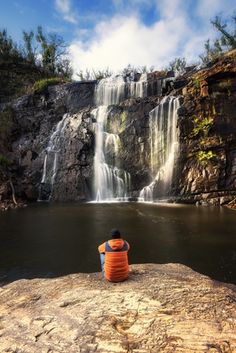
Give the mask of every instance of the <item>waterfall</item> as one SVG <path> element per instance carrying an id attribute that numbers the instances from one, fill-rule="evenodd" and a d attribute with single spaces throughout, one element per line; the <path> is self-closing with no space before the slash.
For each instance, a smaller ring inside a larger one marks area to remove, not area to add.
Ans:
<path id="1" fill-rule="evenodd" d="M 38 201 L 50 201 L 52 196 L 53 186 L 55 179 L 57 171 L 58 161 L 58 157 L 60 153 L 62 141 L 64 137 L 63 131 L 64 132 L 67 122 L 69 114 L 64 114 L 62 120 L 57 123 L 55 130 L 51 135 L 45 152 L 43 167 L 43 174 L 41 180 L 39 192 L 39 196 Z"/>
<path id="2" fill-rule="evenodd" d="M 138 81 L 134 81 L 132 77 L 125 78 L 121 75 L 113 76 L 100 80 L 96 88 L 96 93 L 95 91 L 96 99 L 96 103 L 98 106 L 101 105 L 109 106 L 110 105 L 116 105 L 123 101 L 124 99 L 133 98 L 143 97 L 147 96 L 147 74 L 142 74 Z"/>
<path id="3" fill-rule="evenodd" d="M 163 98 L 159 105 L 149 113 L 149 132 L 150 154 L 150 167 L 153 180 L 151 183 L 143 188 L 140 193 L 139 200 L 152 202 L 154 199 L 155 189 L 157 190 L 156 194 L 161 194 L 161 196 L 167 196 L 170 192 L 173 175 L 175 161 L 178 150 L 177 112 L 180 105 L 180 102 L 178 98 L 168 96 Z"/>
<path id="4" fill-rule="evenodd" d="M 115 199 L 123 199 L 127 198 L 130 187 L 130 174 L 119 168 L 119 152 L 120 140 L 118 134 L 109 133 L 106 130 L 107 119 L 109 111 L 108 106 L 98 106 L 92 113 L 96 120 L 95 133 L 95 146 L 94 169 L 94 184 L 95 198 L 97 202 L 102 201 L 111 201 Z"/>
<path id="5" fill-rule="evenodd" d="M 95 127 L 95 146 L 94 169 L 94 190 L 95 200 L 98 201 L 126 200 L 129 195 L 131 184 L 131 178 L 129 173 L 121 168 L 120 167 L 120 158 L 119 154 L 120 150 L 120 139 L 118 134 L 108 131 L 107 121 L 111 105 L 117 105 L 125 99 L 133 97 L 144 97 L 147 93 L 147 84 L 146 75 L 141 75 L 140 80 L 135 82 L 130 79 L 125 79 L 121 76 L 114 76 L 101 80 L 96 87 L 95 98 L 97 107 L 92 113 L 96 122 Z"/>
<path id="6" fill-rule="evenodd" d="M 146 97 L 147 95 L 147 74 L 142 74 L 138 82 L 131 81 L 130 83 L 130 87 L 129 96 L 132 97 L 138 98 L 139 97 Z"/>

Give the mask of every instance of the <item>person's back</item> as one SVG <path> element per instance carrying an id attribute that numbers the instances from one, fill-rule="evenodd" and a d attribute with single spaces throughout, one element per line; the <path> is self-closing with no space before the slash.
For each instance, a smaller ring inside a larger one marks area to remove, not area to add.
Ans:
<path id="1" fill-rule="evenodd" d="M 112 239 L 102 244 L 98 248 L 98 250 L 101 255 L 102 266 L 104 273 L 106 279 L 112 282 L 118 282 L 123 281 L 128 278 L 129 271 L 128 258 L 128 252 L 130 247 L 127 241 L 122 239 L 118 230 L 112 230 L 111 235 L 112 235 Z M 105 262 L 104 264 L 103 253 L 105 256 Z"/>

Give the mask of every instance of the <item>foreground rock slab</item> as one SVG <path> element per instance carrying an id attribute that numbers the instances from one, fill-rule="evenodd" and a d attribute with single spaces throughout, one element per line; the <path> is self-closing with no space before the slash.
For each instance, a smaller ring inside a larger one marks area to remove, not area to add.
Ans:
<path id="1" fill-rule="evenodd" d="M 113 353 L 159 353 L 184 352 L 188 353 L 209 352 L 236 353 L 236 286 L 219 283 L 195 272 L 185 266 L 177 264 L 158 265 L 154 264 L 132 265 L 130 279 L 124 283 L 115 284 L 102 281 L 100 274 L 76 274 L 54 279 L 44 279 L 20 280 L 4 286 L 0 287 L 0 352 L 23 353 L 86 353 L 90 352 Z"/>

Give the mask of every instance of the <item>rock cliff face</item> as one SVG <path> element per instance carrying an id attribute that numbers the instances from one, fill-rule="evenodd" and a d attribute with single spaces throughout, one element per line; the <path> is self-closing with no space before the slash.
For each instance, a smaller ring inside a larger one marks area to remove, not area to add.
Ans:
<path id="1" fill-rule="evenodd" d="M 64 114 L 68 112 L 68 117 L 64 131 L 64 137 L 57 155 L 58 165 L 59 166 L 54 185 L 55 187 L 54 200 L 76 200 L 90 197 L 89 184 L 91 183 L 92 173 L 91 164 L 92 166 L 94 138 L 91 120 L 88 116 L 89 110 L 93 104 L 94 90 L 94 83 L 75 84 L 77 83 L 49 87 L 47 91 L 42 94 L 25 96 L 13 102 L 12 106 L 14 123 L 12 130 L 13 141 L 11 149 L 8 154 L 10 158 L 14 161 L 14 183 L 16 192 L 21 198 L 34 201 L 38 200 L 45 156 L 51 135 L 59 121 L 61 121 Z M 43 193 L 46 194 L 48 185 L 44 185 Z"/>
<path id="2" fill-rule="evenodd" d="M 206 68 L 196 72 L 188 73 L 174 81 L 169 78 L 161 81 L 161 73 L 154 73 L 148 78 L 147 95 L 143 98 L 129 98 L 110 106 L 107 118 L 108 132 L 119 135 L 119 151 L 120 167 L 131 175 L 131 188 L 129 196 L 138 197 L 141 189 L 152 182 L 154 177 L 150 164 L 150 122 L 149 113 L 158 105 L 166 93 L 180 98 L 181 105 L 178 111 L 179 147 L 178 157 L 175 161 L 174 173 L 168 196 L 182 202 L 198 202 L 204 204 L 222 204 L 232 201 L 236 196 L 236 90 L 236 52 L 231 52 Z M 94 93 L 96 82 L 66 84 L 50 87 L 44 93 L 25 96 L 12 102 L 10 106 L 12 118 L 11 135 L 7 148 L 0 146 L 6 156 L 13 162 L 9 168 L 17 197 L 33 202 L 38 199 L 58 201 L 75 200 L 91 200 L 95 198 L 93 187 L 94 168 L 93 164 L 95 147 L 95 121 L 92 112 L 95 107 Z M 11 191 L 8 185 L 1 194 L 2 199 L 9 197 Z M 7 109 L 3 104 L 0 108 L 3 113 Z"/>
<path id="3" fill-rule="evenodd" d="M 101 274 L 77 274 L 55 279 L 44 279 L 22 280 L 0 287 L 0 307 L 1 311 L 0 342 L 1 352 L 48 353 L 70 352 L 131 353 L 170 353 L 174 352 L 193 353 L 236 353 L 236 288 L 232 285 L 225 285 L 211 280 L 207 277 L 201 275 L 182 265 L 175 264 L 157 265 L 132 265 L 130 277 L 126 282 L 116 284 L 107 282 L 101 279 Z"/>
<path id="4" fill-rule="evenodd" d="M 222 204 L 235 198 L 236 188 L 236 114 L 236 52 L 234 51 L 225 56 L 209 68 L 200 71 L 193 75 L 190 81 L 182 90 L 184 98 L 183 104 L 180 110 L 180 141 L 181 151 L 179 163 L 179 180 L 176 186 L 177 193 L 190 199 L 199 200 L 203 203 L 218 204 Z"/>

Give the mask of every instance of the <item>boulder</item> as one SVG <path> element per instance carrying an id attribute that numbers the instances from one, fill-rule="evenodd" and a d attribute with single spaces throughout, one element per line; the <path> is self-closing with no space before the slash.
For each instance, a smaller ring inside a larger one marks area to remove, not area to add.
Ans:
<path id="1" fill-rule="evenodd" d="M 100 274 L 75 274 L 53 279 L 44 279 L 20 280 L 0 287 L 0 308 L 1 314 L 0 337 L 1 353 L 13 352 L 36 353 L 63 353 L 67 352 L 74 353 L 96 352 L 105 353 L 169 353 L 173 352 L 194 353 L 236 353 L 236 286 L 214 281 L 207 277 L 199 274 L 184 265 L 176 264 L 147 264 L 143 265 L 132 265 L 129 279 L 122 283 L 110 283 L 102 279 Z"/>

